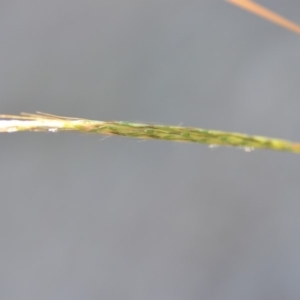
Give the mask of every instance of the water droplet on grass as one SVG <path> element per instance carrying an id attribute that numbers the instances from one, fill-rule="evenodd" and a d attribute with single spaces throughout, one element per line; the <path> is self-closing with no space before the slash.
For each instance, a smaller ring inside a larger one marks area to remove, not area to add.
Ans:
<path id="1" fill-rule="evenodd" d="M 252 147 L 245 147 L 242 149 L 246 152 L 253 152 L 251 151 L 256 150 Z"/>
<path id="2" fill-rule="evenodd" d="M 7 129 L 8 134 L 9 133 L 16 132 L 18 129 L 15 127 L 11 127 Z"/>

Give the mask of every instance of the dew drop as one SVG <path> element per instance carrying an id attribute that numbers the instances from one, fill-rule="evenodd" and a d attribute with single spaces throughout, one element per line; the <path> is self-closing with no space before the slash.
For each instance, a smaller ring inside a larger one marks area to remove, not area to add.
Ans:
<path id="1" fill-rule="evenodd" d="M 8 134 L 9 133 L 16 132 L 17 130 L 17 128 L 15 127 L 11 127 L 7 129 Z"/>
<path id="2" fill-rule="evenodd" d="M 48 131 L 51 132 L 57 132 L 57 128 L 49 128 Z"/>
<path id="3" fill-rule="evenodd" d="M 242 149 L 246 152 L 251 152 L 255 149 L 252 147 L 245 147 Z"/>

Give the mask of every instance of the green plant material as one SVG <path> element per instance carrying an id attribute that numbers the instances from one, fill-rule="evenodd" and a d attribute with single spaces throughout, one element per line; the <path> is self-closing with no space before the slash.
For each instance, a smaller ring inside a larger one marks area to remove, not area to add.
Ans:
<path id="1" fill-rule="evenodd" d="M 96 133 L 106 135 L 115 135 L 143 139 L 155 139 L 171 141 L 200 143 L 207 144 L 212 147 L 217 146 L 230 146 L 239 147 L 247 151 L 255 149 L 267 149 L 277 151 L 283 151 L 295 153 L 300 153 L 300 144 L 285 140 L 260 136 L 253 136 L 240 133 L 220 131 L 189 127 L 174 126 L 147 124 L 117 121 L 110 121 L 106 122 L 77 118 L 62 117 L 38 112 L 37 114 L 31 114 L 23 113 L 19 116 L 9 115 L 0 115 L 0 132 L 7 133 L 25 131 L 46 131 L 50 132 L 65 131 L 77 131 L 83 133 Z M 284 28 L 300 34 L 300 26 L 288 20 L 251 0 L 226 0 L 227 2 L 249 11 Z"/>
<path id="2" fill-rule="evenodd" d="M 183 142 L 203 143 L 213 147 L 216 146 L 229 146 L 240 147 L 247 151 L 255 149 L 266 149 L 278 151 L 283 151 L 296 153 L 300 153 L 300 143 L 295 143 L 288 141 L 279 139 L 260 136 L 253 136 L 240 133 L 220 131 L 189 127 L 148 124 L 136 123 L 120 121 L 99 121 L 77 118 L 64 117 L 41 113 L 33 114 L 22 113 L 20 116 L 8 115 L 0 115 L 0 132 L 7 133 L 25 131 L 31 131 L 35 132 L 40 131 L 50 132 L 71 131 L 76 131 L 82 133 L 93 133 L 105 135 L 116 135 L 146 140 L 147 139 L 154 139 L 170 141 Z"/>

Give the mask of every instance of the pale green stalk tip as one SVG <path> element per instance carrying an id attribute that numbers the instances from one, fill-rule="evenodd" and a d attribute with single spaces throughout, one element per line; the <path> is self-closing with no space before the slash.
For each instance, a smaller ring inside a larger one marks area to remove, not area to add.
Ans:
<path id="1" fill-rule="evenodd" d="M 247 135 L 240 133 L 220 131 L 189 127 L 148 124 L 136 123 L 120 121 L 100 121 L 77 118 L 64 117 L 37 112 L 37 114 L 31 114 L 23 113 L 19 116 L 9 115 L 0 115 L 0 132 L 7 133 L 25 131 L 30 131 L 34 132 L 39 131 L 55 132 L 64 131 L 75 131 L 83 133 L 93 133 L 105 135 L 117 135 L 127 137 L 143 139 L 154 139 L 170 141 L 200 143 L 209 145 L 210 147 L 221 146 L 232 146 L 241 148 L 247 151 L 255 149 L 267 149 L 277 151 L 283 151 L 295 153 L 300 153 L 300 143 L 296 143 L 285 140 L 260 136 Z"/>

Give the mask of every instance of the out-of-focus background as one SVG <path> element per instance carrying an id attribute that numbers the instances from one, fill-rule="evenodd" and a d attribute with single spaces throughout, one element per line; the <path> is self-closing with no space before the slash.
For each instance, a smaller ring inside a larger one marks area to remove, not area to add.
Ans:
<path id="1" fill-rule="evenodd" d="M 70 133 L 17 133 L 0 135 L 0 299 L 174 299 L 299 299 L 300 253 L 300 161 L 297 155 L 264 151 L 247 152 L 231 148 L 210 149 L 204 145 L 151 141 L 140 142 L 132 139 Z M 15 0 L 0 2 L 0 113 L 12 113 L 41 111 L 55 114 L 103 120 L 127 120 L 202 127 L 272 136 L 300 141 L 300 37 L 220 0 L 181 1 L 61 0 L 44 1 Z M 300 1 L 265 0 L 260 3 L 300 24 Z"/>

